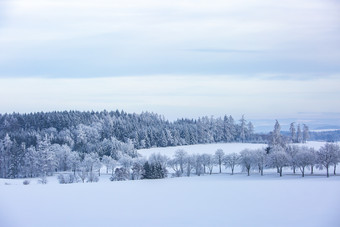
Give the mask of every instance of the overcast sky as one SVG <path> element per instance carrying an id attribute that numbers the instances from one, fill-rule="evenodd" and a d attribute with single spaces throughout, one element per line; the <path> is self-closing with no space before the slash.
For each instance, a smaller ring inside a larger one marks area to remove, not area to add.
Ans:
<path id="1" fill-rule="evenodd" d="M 28 112 L 77 109 L 82 110 L 123 109 L 130 112 L 153 111 L 159 113 L 172 120 L 178 117 L 195 117 L 205 115 L 219 116 L 232 113 L 236 118 L 244 114 L 251 119 L 281 119 L 285 118 L 306 120 L 315 119 L 333 119 L 335 123 L 340 120 L 340 2 L 335 0 L 288 0 L 284 1 L 268 0 L 176 0 L 168 1 L 146 0 L 0 0 L 0 96 L 0 112 Z"/>

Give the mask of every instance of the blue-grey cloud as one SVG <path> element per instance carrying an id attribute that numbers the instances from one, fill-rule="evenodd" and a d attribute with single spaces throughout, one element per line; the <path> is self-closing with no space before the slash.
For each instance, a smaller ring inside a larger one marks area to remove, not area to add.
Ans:
<path id="1" fill-rule="evenodd" d="M 179 0 L 154 4 L 152 0 L 141 1 L 133 0 L 128 2 L 121 0 L 114 1 L 104 0 L 98 3 L 88 0 L 61 0 L 57 2 L 50 0 L 42 1 L 25 1 L 15 0 L 4 2 L 9 6 L 2 9 L 5 13 L 0 12 L 0 21 L 4 26 L 0 27 L 0 78 L 11 77 L 86 78 L 139 75 L 139 76 L 164 74 L 169 75 L 217 75 L 236 74 L 244 78 L 256 77 L 267 80 L 305 80 L 340 74 L 340 35 L 338 13 L 339 3 L 332 1 L 317 1 L 303 0 L 298 3 L 292 0 L 282 6 L 274 0 L 270 1 L 266 0 L 240 2 L 236 0 L 224 1 L 219 0 L 189 1 L 184 4 Z"/>
<path id="2" fill-rule="evenodd" d="M 186 49 L 185 51 L 201 52 L 205 53 L 261 53 L 264 51 L 258 50 L 250 50 L 234 49 L 212 48 L 200 48 L 198 49 Z"/>

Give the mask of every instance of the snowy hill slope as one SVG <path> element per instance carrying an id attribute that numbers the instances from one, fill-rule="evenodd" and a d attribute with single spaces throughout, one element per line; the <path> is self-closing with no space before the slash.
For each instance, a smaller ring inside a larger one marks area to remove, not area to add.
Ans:
<path id="1" fill-rule="evenodd" d="M 0 185 L 0 226 L 9 227 L 44 227 L 99 226 L 103 227 L 110 226 L 219 226 L 260 226 L 264 227 L 297 226 L 317 227 L 322 226 L 339 226 L 340 218 L 338 214 L 340 201 L 339 191 L 340 185 L 340 177 L 332 177 L 328 179 L 324 177 L 307 177 L 303 179 L 298 176 L 288 176 L 281 178 L 274 175 L 255 176 L 215 174 L 211 176 L 172 178 L 173 179 L 111 182 L 102 175 L 100 182 L 96 183 L 61 185 L 52 180 L 46 185 L 39 185 L 33 182 L 29 185 L 25 186 L 21 184 L 5 185 L 2 179 Z"/>

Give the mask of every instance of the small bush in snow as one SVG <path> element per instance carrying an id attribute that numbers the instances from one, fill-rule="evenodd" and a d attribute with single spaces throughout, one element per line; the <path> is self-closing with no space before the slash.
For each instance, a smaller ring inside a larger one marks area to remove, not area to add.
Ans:
<path id="1" fill-rule="evenodd" d="M 39 180 L 38 178 L 38 183 L 41 184 L 47 184 L 48 181 L 47 180 L 46 176 L 42 176 Z"/>
<path id="2" fill-rule="evenodd" d="M 59 174 L 58 176 L 58 180 L 60 184 L 69 184 L 77 182 L 77 179 L 75 175 L 71 174 Z"/>
<path id="3" fill-rule="evenodd" d="M 99 180 L 99 178 L 97 174 L 92 172 L 88 174 L 87 182 L 98 182 Z"/>
<path id="4" fill-rule="evenodd" d="M 114 175 L 110 177 L 110 180 L 113 181 L 124 181 L 129 179 L 129 175 L 127 171 L 124 167 L 120 167 L 122 168 L 116 168 L 115 171 Z"/>
<path id="5" fill-rule="evenodd" d="M 23 183 L 23 185 L 29 185 L 30 183 L 30 181 L 28 180 L 24 180 Z"/>

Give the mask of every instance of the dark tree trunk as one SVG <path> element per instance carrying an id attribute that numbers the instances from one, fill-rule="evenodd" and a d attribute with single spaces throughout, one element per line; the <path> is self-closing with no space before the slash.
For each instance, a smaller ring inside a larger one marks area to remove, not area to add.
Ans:
<path id="1" fill-rule="evenodd" d="M 314 166 L 312 164 L 311 169 L 311 174 L 313 174 Z"/>
<path id="2" fill-rule="evenodd" d="M 281 178 L 282 176 L 282 168 L 281 166 L 279 170 L 280 176 Z"/>
<path id="3" fill-rule="evenodd" d="M 296 174 L 296 168 L 297 167 L 293 166 L 293 174 Z"/>
<path id="4" fill-rule="evenodd" d="M 326 166 L 327 172 L 327 177 L 329 177 L 329 166 L 328 165 Z"/>
<path id="5" fill-rule="evenodd" d="M 302 167 L 302 177 L 304 177 L 304 175 L 305 167 Z"/>
<path id="6" fill-rule="evenodd" d="M 336 175 L 336 163 L 334 166 L 334 175 Z"/>

